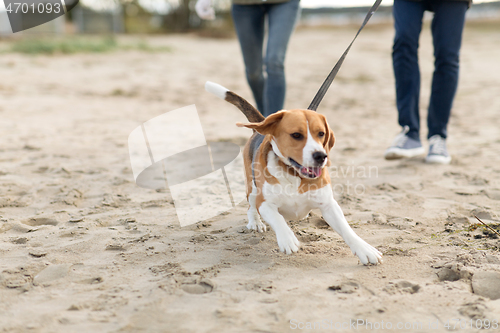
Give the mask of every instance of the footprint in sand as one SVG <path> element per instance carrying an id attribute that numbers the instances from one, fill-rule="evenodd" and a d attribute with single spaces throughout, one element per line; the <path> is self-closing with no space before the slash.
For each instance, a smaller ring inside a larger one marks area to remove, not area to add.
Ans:
<path id="1" fill-rule="evenodd" d="M 181 285 L 181 289 L 188 293 L 193 294 L 202 294 L 209 293 L 213 291 L 215 287 L 215 284 L 209 280 L 205 279 L 203 279 L 199 281 L 186 282 Z"/>
<path id="2" fill-rule="evenodd" d="M 383 289 L 383 291 L 384 291 L 391 295 L 398 294 L 414 294 L 419 292 L 421 288 L 421 286 L 415 283 L 408 281 L 404 280 L 400 280 L 398 281 L 392 281 L 387 284 Z"/>
<path id="3" fill-rule="evenodd" d="M 65 277 L 68 273 L 71 265 L 69 264 L 54 264 L 56 265 L 51 265 L 47 267 L 38 273 L 33 279 L 33 284 L 36 285 L 49 286 L 55 280 Z"/>

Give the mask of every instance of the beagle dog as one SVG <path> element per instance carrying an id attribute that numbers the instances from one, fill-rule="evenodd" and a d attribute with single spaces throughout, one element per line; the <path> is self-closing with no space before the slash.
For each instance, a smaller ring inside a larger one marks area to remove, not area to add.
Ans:
<path id="1" fill-rule="evenodd" d="M 334 198 L 327 166 L 331 165 L 328 155 L 335 142 L 335 137 L 324 116 L 314 111 L 301 109 L 280 111 L 265 118 L 246 100 L 222 86 L 208 81 L 205 86 L 206 90 L 238 107 L 248 119 L 249 123 L 237 123 L 237 126 L 250 128 L 255 131 L 244 147 L 243 155 L 246 179 L 247 197 L 249 203 L 247 228 L 261 232 L 266 232 L 266 225 L 262 223 L 260 216 L 275 231 L 279 249 L 287 254 L 298 251 L 300 244 L 294 233 L 287 224 L 286 219 L 298 220 L 304 218 L 314 208 L 320 209 L 325 220 L 335 231 L 339 233 L 350 248 L 353 254 L 357 255 L 362 264 L 377 264 L 382 262 L 382 254 L 355 234 L 346 220 L 340 207 Z"/>

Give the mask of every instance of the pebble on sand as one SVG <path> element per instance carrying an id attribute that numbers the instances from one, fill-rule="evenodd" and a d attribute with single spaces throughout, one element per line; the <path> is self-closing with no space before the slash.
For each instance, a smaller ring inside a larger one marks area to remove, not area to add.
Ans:
<path id="1" fill-rule="evenodd" d="M 487 297 L 493 300 L 500 299 L 500 272 L 492 271 L 480 271 L 475 273 L 472 279 L 472 288 L 474 293 L 480 296 Z"/>

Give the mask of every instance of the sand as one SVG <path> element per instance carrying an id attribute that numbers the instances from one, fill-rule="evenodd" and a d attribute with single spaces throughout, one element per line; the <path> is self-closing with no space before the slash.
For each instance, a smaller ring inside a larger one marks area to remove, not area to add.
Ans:
<path id="1" fill-rule="evenodd" d="M 500 123 L 499 116 L 500 35 L 497 25 L 468 25 L 464 37 L 460 85 L 450 122 L 448 146 L 453 158 L 451 165 L 425 165 L 423 157 L 400 161 L 385 161 L 382 154 L 399 130 L 394 99 L 394 82 L 390 55 L 393 31 L 390 26 L 369 26 L 363 31 L 318 111 L 326 115 L 338 139 L 332 153 L 331 175 L 337 199 L 354 231 L 385 254 L 382 266 L 362 266 L 337 233 L 327 227 L 316 213 L 304 220 L 289 222 L 303 248 L 292 256 L 279 253 L 273 230 L 262 234 L 245 230 L 247 203 L 205 222 L 180 228 L 170 191 L 139 188 L 133 180 L 126 139 L 132 130 L 149 119 L 187 105 L 196 104 L 207 140 L 243 144 L 251 132 L 234 124 L 245 119 L 237 109 L 204 91 L 204 81 L 215 81 L 251 100 L 236 39 L 204 39 L 194 35 L 176 35 L 146 38 L 149 44 L 171 47 L 171 52 L 120 51 L 115 53 L 42 56 L 0 54 L 0 262 L 0 330 L 4 332 L 284 332 L 306 330 L 377 332 L 387 331 L 444 332 L 461 320 L 462 332 L 477 332 L 480 324 L 500 322 L 500 299 L 496 301 L 500 268 L 500 241 L 476 225 L 474 214 L 487 223 L 498 226 L 500 207 Z M 287 60 L 288 93 L 285 108 L 305 108 L 356 31 L 355 27 L 299 29 L 292 38 Z M 427 25 L 421 39 L 422 89 L 422 138 L 427 135 L 425 120 L 432 66 L 431 38 Z"/>

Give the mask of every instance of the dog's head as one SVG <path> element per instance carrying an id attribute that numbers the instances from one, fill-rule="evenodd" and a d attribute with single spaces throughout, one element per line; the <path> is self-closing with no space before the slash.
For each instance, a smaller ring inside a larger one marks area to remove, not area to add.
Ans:
<path id="1" fill-rule="evenodd" d="M 294 168 L 301 177 L 311 179 L 320 177 L 323 169 L 326 165 L 330 165 L 328 155 L 335 142 L 335 137 L 327 122 L 326 117 L 316 112 L 309 110 L 291 110 L 287 111 L 281 111 L 271 115 L 261 122 L 244 124 L 239 123 L 236 125 L 253 129 L 263 135 L 270 135 L 273 150 L 282 162 Z"/>

